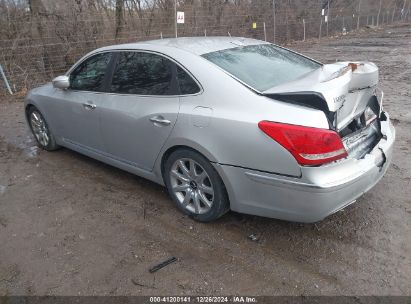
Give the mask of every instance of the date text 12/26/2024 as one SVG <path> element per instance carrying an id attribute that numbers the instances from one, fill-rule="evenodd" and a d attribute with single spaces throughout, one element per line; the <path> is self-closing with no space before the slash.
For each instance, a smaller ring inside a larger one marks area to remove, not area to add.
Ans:
<path id="1" fill-rule="evenodd" d="M 243 296 L 234 296 L 230 297 L 224 296 L 197 296 L 193 297 L 187 296 L 151 296 L 150 299 L 150 303 L 257 303 L 257 299 L 255 297 Z"/>

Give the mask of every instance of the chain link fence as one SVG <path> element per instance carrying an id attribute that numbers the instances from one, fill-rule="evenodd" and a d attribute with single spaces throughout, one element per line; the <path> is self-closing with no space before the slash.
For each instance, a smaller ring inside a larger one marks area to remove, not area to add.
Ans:
<path id="1" fill-rule="evenodd" d="M 344 1 L 332 0 L 327 1 L 305 0 L 246 0 L 94 0 L 57 1 L 35 0 L 28 1 L 12 0 L 0 0 L 0 68 L 0 94 L 24 94 L 30 88 L 49 81 L 54 77 L 65 73 L 67 69 L 86 53 L 96 48 L 108 45 L 146 40 L 190 36 L 237 36 L 254 38 L 282 44 L 298 40 L 320 39 L 327 36 L 342 35 L 367 26 L 379 26 L 409 20 L 410 4 L 405 0 L 360 0 Z M 184 12 L 184 24 L 176 24 L 176 11 Z"/>

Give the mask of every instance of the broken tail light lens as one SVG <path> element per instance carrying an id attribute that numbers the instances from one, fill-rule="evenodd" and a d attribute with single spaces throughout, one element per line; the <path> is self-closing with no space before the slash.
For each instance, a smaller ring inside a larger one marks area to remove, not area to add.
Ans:
<path id="1" fill-rule="evenodd" d="M 261 121 L 258 125 L 262 131 L 281 145 L 291 153 L 300 165 L 309 166 L 319 165 L 331 162 L 345 157 L 348 155 L 339 135 L 335 132 L 331 130 L 301 126 L 297 125 L 285 124 L 268 121 Z"/>

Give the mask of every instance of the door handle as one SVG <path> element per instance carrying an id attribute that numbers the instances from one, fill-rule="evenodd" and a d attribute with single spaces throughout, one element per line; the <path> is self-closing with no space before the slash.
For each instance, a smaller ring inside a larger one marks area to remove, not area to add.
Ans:
<path id="1" fill-rule="evenodd" d="M 94 110 L 96 107 L 96 105 L 91 103 L 86 102 L 88 103 L 83 103 L 83 107 L 88 110 Z"/>
<path id="2" fill-rule="evenodd" d="M 158 125 L 157 124 L 166 126 L 171 124 L 171 121 L 170 121 L 166 119 L 165 120 L 163 116 L 154 116 L 149 119 L 154 125 Z"/>

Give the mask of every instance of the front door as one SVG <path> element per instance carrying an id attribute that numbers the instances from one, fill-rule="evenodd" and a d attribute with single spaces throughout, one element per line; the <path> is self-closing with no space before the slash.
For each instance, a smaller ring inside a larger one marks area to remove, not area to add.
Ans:
<path id="1" fill-rule="evenodd" d="M 99 152 L 104 150 L 100 129 L 100 120 L 102 107 L 104 103 L 105 93 L 102 92 L 104 87 L 104 82 L 106 75 L 106 71 L 109 65 L 112 55 L 111 53 L 100 53 L 88 58 L 77 66 L 70 75 L 70 85 L 69 89 L 65 90 L 56 89 L 52 103 L 48 106 L 53 113 L 53 125 L 56 126 L 56 132 L 62 140 L 72 144 Z"/>

